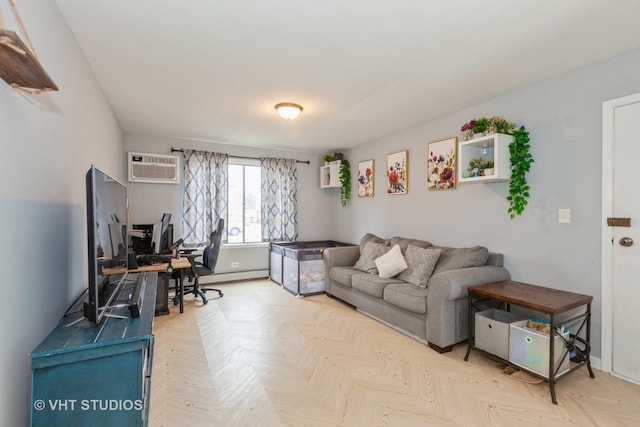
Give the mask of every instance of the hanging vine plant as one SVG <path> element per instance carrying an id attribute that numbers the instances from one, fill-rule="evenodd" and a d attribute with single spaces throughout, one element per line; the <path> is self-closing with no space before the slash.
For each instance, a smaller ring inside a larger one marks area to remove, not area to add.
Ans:
<path id="1" fill-rule="evenodd" d="M 351 179 L 350 164 L 348 160 L 342 159 L 340 167 L 340 173 L 339 177 L 341 185 L 341 203 L 343 207 L 347 206 L 350 200 L 351 196 Z"/>
<path id="2" fill-rule="evenodd" d="M 527 182 L 526 177 L 534 160 L 530 152 L 529 137 L 529 133 L 524 126 L 520 126 L 520 128 L 514 129 L 511 133 L 515 139 L 509 145 L 511 168 L 511 176 L 509 186 L 509 196 L 506 197 L 509 202 L 508 212 L 512 220 L 517 215 L 521 215 L 528 203 L 529 192 L 530 188 Z"/>

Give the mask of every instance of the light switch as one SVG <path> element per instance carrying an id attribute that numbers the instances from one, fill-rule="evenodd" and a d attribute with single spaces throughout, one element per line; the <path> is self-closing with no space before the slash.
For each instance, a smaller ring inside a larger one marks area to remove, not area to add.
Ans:
<path id="1" fill-rule="evenodd" d="M 571 210 L 569 209 L 559 209 L 558 220 L 559 223 L 570 223 L 571 221 Z"/>

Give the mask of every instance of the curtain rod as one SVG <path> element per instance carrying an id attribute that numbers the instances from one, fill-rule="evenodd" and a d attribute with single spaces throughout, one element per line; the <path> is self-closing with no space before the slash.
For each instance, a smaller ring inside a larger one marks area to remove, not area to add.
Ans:
<path id="1" fill-rule="evenodd" d="M 242 156 L 230 155 L 230 157 L 240 158 L 243 159 L 260 160 L 260 158 L 256 157 Z M 177 149 L 172 147 L 171 150 L 172 153 L 177 152 L 184 153 L 184 149 Z M 305 160 L 296 160 L 297 163 L 311 164 L 309 160 L 303 161 Z"/>

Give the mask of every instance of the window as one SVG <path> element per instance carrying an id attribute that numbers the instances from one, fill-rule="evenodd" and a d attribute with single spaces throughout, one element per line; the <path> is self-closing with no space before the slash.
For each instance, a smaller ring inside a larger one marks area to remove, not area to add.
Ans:
<path id="1" fill-rule="evenodd" d="M 259 161 L 247 159 L 230 158 L 228 168 L 228 219 L 227 223 L 228 243 L 250 243 L 261 242 L 261 170 Z"/>

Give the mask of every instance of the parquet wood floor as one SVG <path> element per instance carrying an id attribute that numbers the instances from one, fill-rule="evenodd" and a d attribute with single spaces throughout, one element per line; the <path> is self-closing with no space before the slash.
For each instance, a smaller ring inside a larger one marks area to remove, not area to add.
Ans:
<path id="1" fill-rule="evenodd" d="M 467 344 L 457 345 L 451 353 L 441 354 L 325 295 L 296 298 L 269 280 L 216 284 L 225 292 L 222 299 L 213 298 L 206 307 L 190 297 L 185 300 L 185 314 L 172 307 L 170 315 L 155 317 L 155 355 L 153 368 L 149 425 L 153 427 L 244 426 L 298 426 L 302 427 L 329 426 L 582 426 L 640 426 L 640 387 L 595 370 L 596 378 L 592 380 L 584 368 L 560 380 L 556 386 L 558 405 L 551 404 L 547 383 L 529 385 L 508 377 L 489 360 L 474 352 L 467 363 L 463 359 Z"/>

